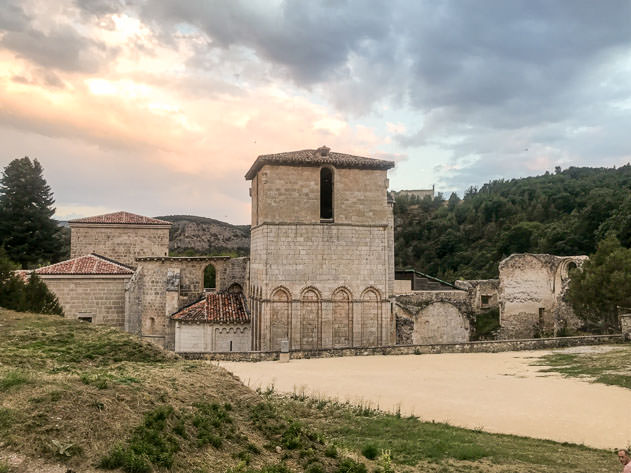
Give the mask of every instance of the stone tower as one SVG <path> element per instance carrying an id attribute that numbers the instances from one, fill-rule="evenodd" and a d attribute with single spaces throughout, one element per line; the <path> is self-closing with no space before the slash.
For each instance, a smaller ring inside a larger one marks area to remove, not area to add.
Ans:
<path id="1" fill-rule="evenodd" d="M 392 205 L 387 196 L 387 170 L 394 166 L 393 162 L 332 152 L 326 147 L 315 149 L 259 156 L 245 176 L 251 181 L 252 215 L 249 295 L 253 334 L 252 350 L 280 350 L 281 340 L 289 340 L 290 349 L 305 350 L 324 348 L 390 345 L 394 343 L 394 324 L 390 299 L 394 285 L 393 219 Z"/>

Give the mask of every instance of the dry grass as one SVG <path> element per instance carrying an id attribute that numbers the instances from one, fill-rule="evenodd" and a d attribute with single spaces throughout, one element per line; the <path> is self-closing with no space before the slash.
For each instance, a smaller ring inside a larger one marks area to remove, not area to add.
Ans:
<path id="1" fill-rule="evenodd" d="M 537 365 L 546 366 L 545 372 L 557 372 L 565 376 L 572 377 L 586 378 L 598 383 L 620 386 L 631 389 L 631 346 L 627 345 L 616 349 L 605 351 L 599 351 L 591 353 L 554 353 L 543 357 L 537 361 Z"/>
<path id="2" fill-rule="evenodd" d="M 385 414 L 368 409 L 303 398 L 283 398 L 272 393 L 255 393 L 229 373 L 210 363 L 185 361 L 117 330 L 41 315 L 17 313 L 0 309 L 0 466 L 8 472 L 29 471 L 64 472 L 66 467 L 79 471 L 96 471 L 98 465 L 111 466 L 131 457 L 138 463 L 125 463 L 126 471 L 163 471 L 166 464 L 169 471 L 252 473 L 286 473 L 290 470 L 309 473 L 363 473 L 362 463 L 372 472 L 412 471 L 445 472 L 539 472 L 612 471 L 616 464 L 614 456 L 608 452 L 551 442 L 482 433 Z M 370 442 L 380 454 L 373 461 L 363 457 L 361 452 Z M 172 456 L 150 449 L 159 444 L 168 445 Z M 392 452 L 392 464 L 384 460 L 383 449 Z"/>

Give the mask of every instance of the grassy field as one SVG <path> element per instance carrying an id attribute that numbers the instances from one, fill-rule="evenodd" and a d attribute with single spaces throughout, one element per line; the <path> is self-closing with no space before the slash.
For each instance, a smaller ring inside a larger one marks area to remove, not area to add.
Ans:
<path id="1" fill-rule="evenodd" d="M 547 367 L 541 371 L 557 372 L 565 376 L 591 379 L 594 382 L 610 385 L 615 385 L 631 389 L 631 348 L 628 344 L 605 352 L 583 353 L 556 353 L 545 356 L 536 362 L 538 364 Z"/>
<path id="2" fill-rule="evenodd" d="M 474 431 L 387 414 L 362 407 L 316 400 L 295 395 L 282 397 L 272 392 L 253 392 L 226 371 L 209 363 L 185 361 L 120 331 L 54 317 L 11 312 L 0 309 L 0 473 L 24 471 L 65 472 L 67 467 L 77 471 L 175 472 L 282 473 L 296 472 L 317 473 L 468 472 L 616 472 L 616 457 L 610 452 L 573 445 Z"/>

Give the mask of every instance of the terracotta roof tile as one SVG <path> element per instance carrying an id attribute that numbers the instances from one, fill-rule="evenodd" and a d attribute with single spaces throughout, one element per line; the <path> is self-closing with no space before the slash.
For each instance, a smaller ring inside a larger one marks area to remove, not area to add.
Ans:
<path id="1" fill-rule="evenodd" d="M 123 211 L 101 215 L 70 220 L 69 223 L 111 224 L 131 224 L 154 225 L 171 225 L 171 222 L 143 216 Z"/>
<path id="2" fill-rule="evenodd" d="M 175 320 L 227 324 L 241 324 L 250 322 L 250 316 L 247 310 L 244 296 L 240 293 L 212 293 L 206 295 L 203 299 L 184 308 L 172 315 L 171 318 Z"/>
<path id="3" fill-rule="evenodd" d="M 40 268 L 34 271 L 39 275 L 131 275 L 134 273 L 133 269 L 123 264 L 93 253 L 91 254 L 82 256 Z"/>
<path id="4" fill-rule="evenodd" d="M 310 149 L 274 154 L 260 155 L 253 164 L 249 171 L 245 175 L 246 180 L 250 180 L 254 178 L 257 173 L 265 164 L 282 165 L 307 166 L 317 166 L 328 164 L 338 168 L 350 168 L 367 169 L 386 170 L 394 167 L 394 162 L 334 152 L 330 152 L 328 148 L 324 146 L 315 150 Z"/>

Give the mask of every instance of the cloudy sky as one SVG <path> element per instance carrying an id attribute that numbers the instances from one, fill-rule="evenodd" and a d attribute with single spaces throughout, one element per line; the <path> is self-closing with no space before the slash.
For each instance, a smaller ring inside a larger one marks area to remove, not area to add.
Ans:
<path id="1" fill-rule="evenodd" d="M 494 179 L 534 175 L 573 165 L 610 166 L 631 162 L 631 0 L 459 0 L 455 1 L 383 0 L 342 1 L 212 0 L 0 0 L 0 166 L 24 155 L 39 159 L 55 194 L 58 218 L 85 216 L 123 209 L 147 215 L 195 214 L 241 224 L 249 222 L 248 184 L 243 176 L 257 155 L 326 145 L 336 151 L 397 160 L 390 179 L 392 189 L 435 187 L 446 194 Z"/>

